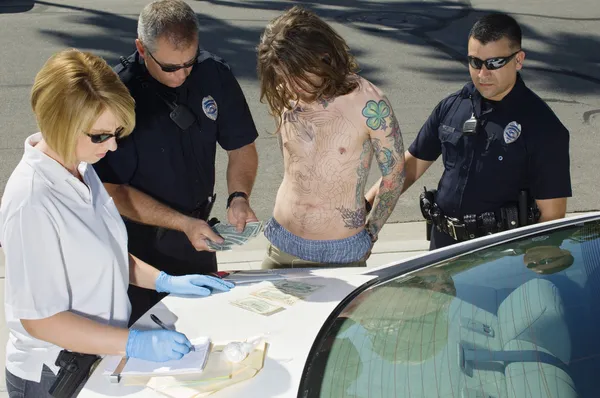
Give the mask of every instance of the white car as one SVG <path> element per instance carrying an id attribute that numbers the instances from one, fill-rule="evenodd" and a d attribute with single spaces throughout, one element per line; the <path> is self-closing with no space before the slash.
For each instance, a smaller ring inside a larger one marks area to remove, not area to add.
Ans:
<path id="1" fill-rule="evenodd" d="M 514 230 L 467 242 L 421 256 L 375 269 L 345 269 L 292 271 L 282 276 L 289 280 L 317 287 L 314 292 L 290 305 L 271 300 L 270 305 L 283 308 L 269 315 L 262 315 L 234 305 L 234 301 L 248 299 L 274 284 L 260 279 L 276 277 L 272 274 L 243 273 L 259 279 L 257 283 L 240 283 L 230 292 L 199 299 L 168 296 L 138 322 L 138 327 L 157 328 L 148 315 L 152 313 L 192 339 L 208 335 L 214 343 L 243 340 L 261 335 L 269 344 L 263 368 L 255 377 L 216 392 L 210 397 L 290 397 L 365 398 L 369 397 L 428 398 L 502 398 L 507 397 L 550 398 L 600 397 L 600 384 L 595 380 L 600 374 L 600 258 L 600 212 Z M 148 387 L 111 384 L 104 374 L 101 362 L 78 397 L 165 397 L 164 393 Z M 168 396 L 192 396 L 189 389 L 183 388 Z"/>

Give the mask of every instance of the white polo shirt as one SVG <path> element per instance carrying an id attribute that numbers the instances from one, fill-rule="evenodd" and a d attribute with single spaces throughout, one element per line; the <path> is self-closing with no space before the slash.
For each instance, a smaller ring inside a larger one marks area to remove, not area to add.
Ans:
<path id="1" fill-rule="evenodd" d="M 5 311 L 9 335 L 6 352 L 6 369 L 18 377 L 39 382 L 44 363 L 57 373 L 55 362 L 61 347 L 30 337 L 21 324 L 20 319 L 43 319 L 64 311 L 69 311 L 99 322 L 126 328 L 131 309 L 128 298 L 129 270 L 126 229 L 116 207 L 92 167 L 85 163 L 78 165 L 85 185 L 57 162 L 34 147 L 41 139 L 39 132 L 26 139 L 24 156 L 8 180 L 0 206 L 0 239 L 6 258 Z"/>

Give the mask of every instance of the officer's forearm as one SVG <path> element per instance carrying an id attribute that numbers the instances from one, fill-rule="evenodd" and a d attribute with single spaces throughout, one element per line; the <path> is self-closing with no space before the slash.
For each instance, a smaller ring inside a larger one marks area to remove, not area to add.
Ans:
<path id="1" fill-rule="evenodd" d="M 234 150 L 228 152 L 227 184 L 229 194 L 239 191 L 250 195 L 253 187 L 257 172 L 258 162 L 258 156 L 255 144 L 251 143 L 241 148 Z"/>
<path id="2" fill-rule="evenodd" d="M 105 183 L 104 185 L 110 195 L 113 199 L 121 215 L 135 222 L 177 230 L 184 231 L 191 218 L 178 212 L 159 202 L 148 195 L 130 186 Z"/>
<path id="3" fill-rule="evenodd" d="M 563 218 L 566 216 L 567 198 L 555 198 L 557 199 L 536 200 L 536 203 L 540 212 L 540 218 L 537 222 L 543 222 L 550 221 Z"/>
<path id="4" fill-rule="evenodd" d="M 33 320 L 21 319 L 21 323 L 27 332 L 35 338 L 51 343 L 68 350 L 85 354 L 110 355 L 124 355 L 128 338 L 128 329 L 115 327 L 103 324 L 78 315 L 69 311 L 64 311 L 43 319 L 37 319 Z"/>
<path id="5" fill-rule="evenodd" d="M 371 212 L 366 227 L 373 237 L 377 235 L 393 211 L 401 194 L 403 185 L 404 185 L 405 175 L 404 169 L 395 172 L 384 177 L 382 177 L 377 196 L 375 197 L 372 211 Z"/>

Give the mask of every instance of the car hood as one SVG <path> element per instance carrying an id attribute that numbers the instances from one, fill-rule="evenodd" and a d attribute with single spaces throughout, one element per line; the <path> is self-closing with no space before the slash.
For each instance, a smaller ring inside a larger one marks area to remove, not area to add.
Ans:
<path id="1" fill-rule="evenodd" d="M 216 294 L 203 298 L 169 296 L 165 298 L 136 323 L 133 327 L 141 329 L 158 328 L 149 318 L 150 313 L 155 314 L 166 324 L 185 334 L 190 340 L 207 335 L 216 344 L 239 341 L 262 335 L 269 344 L 263 368 L 254 378 L 226 388 L 210 396 L 217 398 L 234 397 L 296 397 L 304 367 L 310 350 L 323 324 L 337 305 L 354 290 L 375 277 L 374 275 L 362 275 L 366 268 L 345 268 L 332 270 L 317 270 L 286 273 L 285 278 L 322 286 L 305 300 L 301 300 L 279 312 L 268 316 L 260 315 L 233 305 L 232 301 L 248 297 L 257 290 L 272 285 L 269 281 L 250 283 L 240 283 L 229 292 Z M 111 396 L 144 397 L 165 397 L 151 389 L 138 386 L 128 386 L 124 383 L 110 384 L 103 372 L 105 363 L 114 358 L 108 357 L 100 364 L 78 397 L 86 398 Z M 243 271 L 247 275 L 251 275 L 251 271 Z"/>

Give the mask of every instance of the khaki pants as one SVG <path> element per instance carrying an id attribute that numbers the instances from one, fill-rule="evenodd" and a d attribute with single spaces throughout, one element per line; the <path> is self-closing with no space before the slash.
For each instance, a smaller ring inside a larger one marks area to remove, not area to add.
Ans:
<path id="1" fill-rule="evenodd" d="M 282 251 L 274 245 L 269 244 L 266 256 L 262 264 L 261 269 L 302 268 L 327 268 L 350 267 L 366 267 L 366 260 L 362 260 L 350 263 L 338 264 L 321 263 L 304 260 Z"/>

